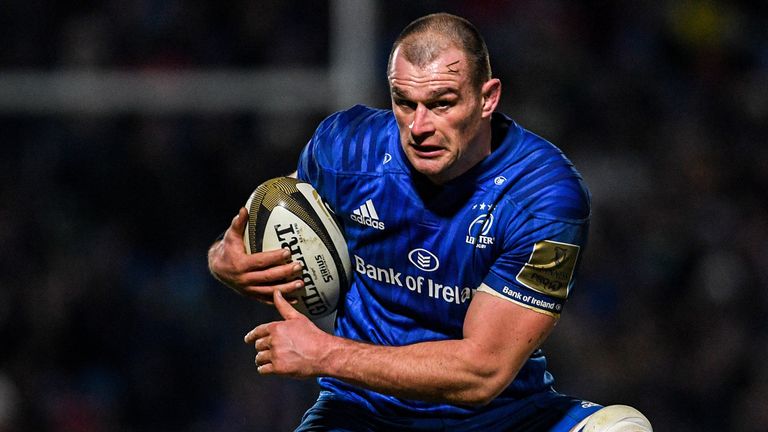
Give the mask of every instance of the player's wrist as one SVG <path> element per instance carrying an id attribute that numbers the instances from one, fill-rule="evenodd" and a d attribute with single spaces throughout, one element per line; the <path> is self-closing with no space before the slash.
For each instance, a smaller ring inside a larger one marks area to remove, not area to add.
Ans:
<path id="1" fill-rule="evenodd" d="M 357 354 L 356 343 L 350 340 L 328 334 L 324 334 L 329 338 L 321 344 L 324 348 L 319 358 L 318 367 L 318 376 L 329 376 L 342 379 L 350 377 L 348 372 L 350 368 L 350 359 Z"/>

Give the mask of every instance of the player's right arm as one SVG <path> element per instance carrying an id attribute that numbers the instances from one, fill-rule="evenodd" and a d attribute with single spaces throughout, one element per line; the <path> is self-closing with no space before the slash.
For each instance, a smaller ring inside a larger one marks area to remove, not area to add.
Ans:
<path id="1" fill-rule="evenodd" d="M 248 215 L 246 208 L 241 208 L 224 234 L 222 239 L 215 242 L 208 251 L 208 260 L 209 270 L 216 279 L 242 295 L 253 298 L 261 302 L 271 304 L 274 290 L 289 294 L 303 287 L 303 282 L 299 278 L 302 272 L 300 263 L 290 263 L 290 251 L 283 249 L 246 254 L 243 238 Z"/>

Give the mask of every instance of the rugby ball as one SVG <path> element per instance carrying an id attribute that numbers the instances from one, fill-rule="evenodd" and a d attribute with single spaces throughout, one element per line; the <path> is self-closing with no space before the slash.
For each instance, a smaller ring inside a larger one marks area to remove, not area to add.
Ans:
<path id="1" fill-rule="evenodd" d="M 313 320 L 331 315 L 337 308 L 341 290 L 347 286 L 352 270 L 344 236 L 330 208 L 310 184 L 290 177 L 279 177 L 264 182 L 253 191 L 246 203 L 248 218 L 244 235 L 245 248 L 247 253 L 286 248 L 290 250 L 292 261 L 301 263 L 304 269 L 302 276 L 305 288 L 292 296 L 300 301 L 293 307 Z"/>

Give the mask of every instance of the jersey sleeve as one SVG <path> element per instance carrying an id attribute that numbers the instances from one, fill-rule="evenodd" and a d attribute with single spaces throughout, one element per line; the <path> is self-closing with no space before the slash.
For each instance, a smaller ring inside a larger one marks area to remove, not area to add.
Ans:
<path id="1" fill-rule="evenodd" d="M 549 214 L 532 214 L 518 208 L 510 218 L 513 222 L 508 224 L 502 251 L 491 267 L 478 290 L 508 300 L 535 311 L 556 317 L 561 313 L 573 286 L 578 266 L 587 238 L 589 217 L 569 218 L 556 217 Z M 573 199 L 574 214 L 589 214 L 588 200 Z"/>

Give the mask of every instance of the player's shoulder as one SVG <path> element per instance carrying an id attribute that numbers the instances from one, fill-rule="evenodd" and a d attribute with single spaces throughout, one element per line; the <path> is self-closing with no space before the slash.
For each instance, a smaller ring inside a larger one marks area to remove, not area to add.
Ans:
<path id="1" fill-rule="evenodd" d="M 356 105 L 348 109 L 334 113 L 320 123 L 311 141 L 312 152 L 316 159 L 325 167 L 333 167 L 334 171 L 341 172 L 368 172 L 377 170 L 375 162 L 384 160 L 387 154 L 391 154 L 393 145 L 397 143 L 397 127 L 392 111 L 374 108 L 363 105 Z"/>
<path id="2" fill-rule="evenodd" d="M 568 157 L 554 143 L 514 123 L 508 133 L 516 135 L 516 144 L 512 163 L 507 168 L 505 178 L 513 180 L 506 187 L 506 195 L 518 205 L 533 214 L 561 219 L 582 220 L 589 218 L 591 197 L 583 177 Z"/>
<path id="3" fill-rule="evenodd" d="M 347 137 L 353 137 L 360 134 L 368 133 L 373 130 L 383 130 L 390 128 L 394 125 L 394 118 L 391 111 L 369 107 L 364 105 L 356 105 L 348 109 L 336 112 L 332 114 L 322 121 L 317 130 L 316 134 L 321 135 L 325 135 L 332 138 Z"/>

